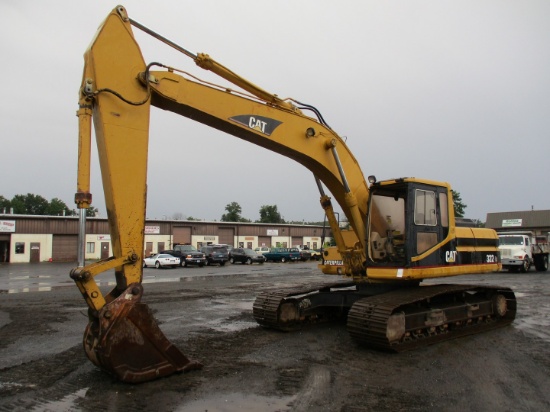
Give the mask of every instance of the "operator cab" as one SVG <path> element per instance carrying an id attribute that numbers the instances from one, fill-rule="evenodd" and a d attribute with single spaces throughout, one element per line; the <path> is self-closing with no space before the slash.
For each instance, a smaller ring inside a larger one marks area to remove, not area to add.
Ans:
<path id="1" fill-rule="evenodd" d="M 441 264 L 442 259 L 439 250 L 436 246 L 445 240 L 449 232 L 449 194 L 450 188 L 444 183 L 438 185 L 430 181 L 423 181 L 411 178 L 404 178 L 388 181 L 376 182 L 371 185 L 368 209 L 367 236 L 366 266 L 391 267 L 410 267 L 422 265 L 434 265 Z"/>

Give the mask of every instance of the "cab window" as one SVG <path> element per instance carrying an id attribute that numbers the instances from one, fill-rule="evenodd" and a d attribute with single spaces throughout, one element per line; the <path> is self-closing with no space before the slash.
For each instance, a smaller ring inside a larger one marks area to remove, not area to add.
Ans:
<path id="1" fill-rule="evenodd" d="M 416 225 L 431 226 L 436 226 L 437 222 L 436 211 L 436 196 L 435 192 L 417 189 L 415 192 L 415 203 L 414 222 Z"/>
<path id="2" fill-rule="evenodd" d="M 441 223 L 442 227 L 447 228 L 449 227 L 448 205 L 448 198 L 446 193 L 442 192 L 443 193 L 439 193 L 440 209 L 440 214 Z"/>

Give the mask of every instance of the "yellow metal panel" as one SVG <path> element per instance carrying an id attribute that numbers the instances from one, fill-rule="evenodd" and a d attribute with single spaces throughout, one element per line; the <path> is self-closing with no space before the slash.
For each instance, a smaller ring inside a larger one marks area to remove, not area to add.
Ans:
<path id="1" fill-rule="evenodd" d="M 81 112 L 91 106 L 97 144 L 114 258 L 118 262 L 129 262 L 116 268 L 118 291 L 124 290 L 130 283 L 141 282 L 142 276 L 141 264 L 143 255 L 146 196 L 146 186 L 150 105 L 149 93 L 136 76 L 147 68 L 133 36 L 130 23 L 123 20 L 114 9 L 99 29 L 84 56 L 85 64 L 81 91 L 85 90 L 80 99 Z M 86 190 L 90 166 L 85 158 L 89 156 L 86 140 L 81 137 L 82 146 L 79 150 L 79 190 Z M 93 300 L 95 309 L 101 308 L 105 303 L 100 293 L 96 298 L 98 290 L 92 278 L 78 286 L 88 300 Z M 86 133 L 87 125 L 85 121 L 81 127 L 81 135 Z M 128 102 L 142 103 L 133 105 Z"/>
<path id="2" fill-rule="evenodd" d="M 493 264 L 463 265 L 451 265 L 438 267 L 420 268 L 369 268 L 367 272 L 368 278 L 372 280 L 420 280 L 431 278 L 435 278 L 455 276 L 476 273 L 486 273 L 497 272 L 500 268 L 499 264 Z"/>

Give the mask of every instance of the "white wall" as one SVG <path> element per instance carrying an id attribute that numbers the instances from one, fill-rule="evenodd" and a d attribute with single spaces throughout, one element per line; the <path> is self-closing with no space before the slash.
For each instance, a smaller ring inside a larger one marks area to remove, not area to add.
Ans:
<path id="1" fill-rule="evenodd" d="M 14 233 L 11 235 L 10 248 L 10 262 L 17 263 L 30 262 L 30 243 L 40 243 L 40 262 L 47 261 L 52 257 L 53 234 L 18 234 Z M 17 254 L 15 253 L 16 245 L 18 242 L 24 243 L 24 253 Z"/>
<path id="2" fill-rule="evenodd" d="M 15 233 L 11 235 L 9 257 L 9 261 L 15 263 L 21 263 L 30 262 L 30 242 L 36 242 L 40 243 L 40 261 L 48 261 L 53 256 L 53 235 L 49 234 L 17 234 Z M 95 243 L 95 249 L 93 253 L 85 253 L 85 260 L 99 260 L 101 257 L 101 243 L 105 242 L 109 242 L 109 256 L 112 256 L 112 247 L 109 234 L 86 234 L 86 244 L 91 242 Z M 144 249 L 147 242 L 152 242 L 153 246 L 152 253 L 158 253 L 157 247 L 159 242 L 164 242 L 167 249 L 172 245 L 173 240 L 171 235 L 163 235 L 147 234 L 145 237 Z M 200 242 L 204 245 L 210 243 L 219 244 L 219 236 L 198 236 L 194 235 L 192 238 L 192 244 L 197 247 Z M 258 236 L 234 236 L 234 245 L 238 246 L 242 241 L 247 248 L 248 242 L 252 242 L 252 249 L 259 246 Z M 292 241 L 290 237 L 286 236 L 272 236 L 270 247 L 274 246 L 279 242 L 287 242 L 287 247 L 291 247 Z M 310 243 L 310 247 L 313 247 L 313 242 L 317 242 L 317 248 L 321 247 L 321 237 L 304 237 L 304 244 Z M 15 245 L 19 242 L 25 243 L 24 253 L 20 254 L 15 254 Z M 330 238 L 326 237 L 325 242 L 329 242 Z"/>

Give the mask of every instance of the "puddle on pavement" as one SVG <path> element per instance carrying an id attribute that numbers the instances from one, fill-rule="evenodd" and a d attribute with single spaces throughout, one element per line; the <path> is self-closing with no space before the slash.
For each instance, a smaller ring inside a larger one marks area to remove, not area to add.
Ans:
<path id="1" fill-rule="evenodd" d="M 68 395 L 59 400 L 48 402 L 41 402 L 39 407 L 38 407 L 33 410 L 56 411 L 68 411 L 79 410 L 79 401 L 85 398 L 88 388 L 84 388 L 79 390 L 74 393 Z"/>
<path id="2" fill-rule="evenodd" d="M 195 315 L 191 318 L 186 314 L 182 314 L 180 310 L 175 310 L 170 313 L 164 312 L 165 317 L 163 321 L 175 324 L 184 322 L 187 327 L 194 330 L 206 328 L 213 331 L 224 332 L 234 332 L 257 327 L 258 325 L 251 315 L 245 315 L 252 312 L 253 299 L 234 300 L 217 298 L 219 299 L 202 299 L 192 302 L 198 309 L 194 311 Z"/>
<path id="3" fill-rule="evenodd" d="M 8 288 L 7 293 L 17 293 L 38 292 L 47 292 L 52 290 L 54 289 L 50 286 L 39 286 L 35 287 L 29 287 L 19 288 L 9 289 Z"/>
<path id="4" fill-rule="evenodd" d="M 213 330 L 223 332 L 232 332 L 255 327 L 259 325 L 252 319 L 248 320 L 244 319 L 241 320 L 232 318 L 239 315 L 244 311 L 252 311 L 253 300 L 229 301 L 222 299 L 215 299 L 210 301 L 209 302 L 208 311 L 218 314 L 222 313 L 226 316 L 221 320 L 218 316 L 217 318 L 205 321 L 205 326 Z"/>
<path id="5" fill-rule="evenodd" d="M 14 276 L 10 275 L 3 281 L 7 283 L 7 288 L 0 290 L 0 293 L 14 293 L 37 292 L 44 292 L 51 291 L 53 286 L 53 280 L 51 275 L 36 275 L 32 274 L 30 275 L 16 275 Z"/>
<path id="6" fill-rule="evenodd" d="M 71 279 L 66 279 L 61 281 L 57 278 L 49 275 L 18 275 L 16 276 L 11 276 L 3 280 L 7 284 L 0 289 L 0 293 L 16 293 L 39 292 L 48 292 L 63 287 L 71 287 L 75 285 Z M 172 276 L 169 274 L 158 275 L 144 274 L 142 284 L 177 282 L 186 282 L 196 280 L 198 276 Z M 116 286 L 116 281 L 111 273 L 104 273 L 94 279 L 99 287 Z M 213 273 L 206 273 L 200 277 L 203 278 L 206 276 L 225 277 L 231 277 L 236 276 L 233 274 L 221 275 Z"/>
<path id="7" fill-rule="evenodd" d="M 513 323 L 514 327 L 524 332 L 528 333 L 546 341 L 550 341 L 550 331 L 549 333 L 550 322 L 547 318 L 540 316 L 542 317 L 528 317 L 516 318 Z"/>
<path id="8" fill-rule="evenodd" d="M 11 389 L 15 388 L 20 389 L 32 389 L 36 387 L 36 385 L 30 384 L 22 384 L 14 382 L 0 382 L 0 390 L 3 389 Z"/>
<path id="9" fill-rule="evenodd" d="M 221 323 L 208 323 L 208 327 L 216 331 L 223 332 L 234 332 L 258 326 L 257 322 L 237 321 L 231 321 L 233 322 Z"/>
<path id="10" fill-rule="evenodd" d="M 148 276 L 143 278 L 142 282 L 143 284 L 150 283 L 160 283 L 175 282 L 179 282 L 183 280 L 183 278 L 175 277 L 177 278 L 171 277 L 162 277 Z"/>
<path id="11" fill-rule="evenodd" d="M 268 397 L 251 394 L 235 393 L 221 393 L 187 403 L 174 410 L 178 412 L 202 412 L 206 411 L 211 412 L 255 412 L 259 411 L 272 412 L 282 412 L 292 410 L 289 404 L 293 401 L 295 397 Z"/>

